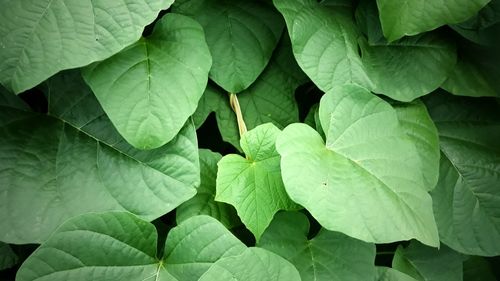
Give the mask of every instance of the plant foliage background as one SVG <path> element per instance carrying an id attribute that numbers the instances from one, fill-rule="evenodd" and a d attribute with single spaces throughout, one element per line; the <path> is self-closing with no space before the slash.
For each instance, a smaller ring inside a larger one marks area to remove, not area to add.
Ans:
<path id="1" fill-rule="evenodd" d="M 500 52 L 500 1 L 496 0 L 272 0 L 149 0 L 104 1 L 100 0 L 0 0 L 0 249 L 0 279 L 22 281 L 103 280 L 287 280 L 499 280 L 500 239 Z"/>

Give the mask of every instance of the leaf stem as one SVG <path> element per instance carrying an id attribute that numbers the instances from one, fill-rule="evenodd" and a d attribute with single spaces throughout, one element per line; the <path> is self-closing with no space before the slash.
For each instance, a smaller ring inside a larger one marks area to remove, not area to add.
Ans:
<path id="1" fill-rule="evenodd" d="M 236 115 L 238 126 L 240 137 L 242 137 L 244 133 L 248 132 L 247 131 L 247 128 L 245 123 L 243 117 L 239 103 L 236 94 L 232 93 L 230 93 L 230 105 Z"/>

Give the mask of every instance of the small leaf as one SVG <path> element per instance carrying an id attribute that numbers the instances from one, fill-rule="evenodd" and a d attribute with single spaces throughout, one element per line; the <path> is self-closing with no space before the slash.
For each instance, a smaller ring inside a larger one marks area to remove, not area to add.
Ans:
<path id="1" fill-rule="evenodd" d="M 500 180 L 500 125 L 499 106 L 490 100 L 453 97 L 444 93 L 438 93 L 425 100 L 428 110 L 438 129 L 440 140 L 441 154 L 440 175 L 438 184 L 431 194 L 433 198 L 435 215 L 441 241 L 456 251 L 471 255 L 494 256 L 500 254 L 500 209 L 500 188 L 499 184 Z"/>
<path id="2" fill-rule="evenodd" d="M 375 85 L 374 92 L 388 96 L 393 99 L 406 102 L 411 101 L 419 97 L 430 93 L 439 87 L 448 77 L 456 63 L 456 52 L 454 44 L 440 33 L 434 32 L 406 38 L 389 43 L 382 39 L 375 42 L 361 40 L 362 58 L 366 71 Z M 382 32 L 377 16 L 376 3 L 370 0 L 361 2 L 357 12 L 369 16 L 364 19 L 367 23 L 369 30 L 368 38 L 373 37 L 378 37 Z"/>
<path id="3" fill-rule="evenodd" d="M 283 257 L 295 265 L 301 275 L 302 281 L 323 280 L 343 280 L 347 281 L 368 280 L 372 279 L 375 274 L 374 259 L 375 261 L 375 248 L 373 244 L 369 244 L 355 239 L 342 234 L 321 229 L 314 239 L 308 240 L 307 235 L 309 231 L 309 223 L 306 216 L 301 213 L 295 212 L 279 212 L 275 217 L 273 221 L 260 240 L 258 246 L 273 252 Z"/>
<path id="4" fill-rule="evenodd" d="M 228 280 L 239 281 L 300 281 L 301 279 L 297 269 L 287 261 L 274 253 L 258 248 L 248 248 L 240 255 L 221 259 L 214 264 L 199 280 L 200 281 Z"/>
<path id="5" fill-rule="evenodd" d="M 437 246 L 439 242 L 437 231 L 432 212 L 432 202 L 424 183 L 418 155 L 414 143 L 400 126 L 396 111 L 388 104 L 360 87 L 351 85 L 339 88 L 323 96 L 320 105 L 320 120 L 326 134 L 326 145 L 317 132 L 304 124 L 293 124 L 284 129 L 277 139 L 276 147 L 281 156 L 282 175 L 286 190 L 292 200 L 308 209 L 325 229 L 341 232 L 355 238 L 368 242 L 385 243 L 415 238 L 430 246 Z M 389 218 L 386 213 L 392 214 Z"/>
<path id="6" fill-rule="evenodd" d="M 214 217 L 228 228 L 232 228 L 240 224 L 241 224 L 234 208 L 227 204 L 215 201 L 216 186 L 217 164 L 222 157 L 219 153 L 215 153 L 209 150 L 203 149 L 199 149 L 200 163 L 201 183 L 197 191 L 197 195 L 180 205 L 176 210 L 176 220 L 178 224 L 187 219 L 193 216 L 200 215 L 208 215 Z"/>
<path id="7" fill-rule="evenodd" d="M 380 14 L 380 18 L 384 34 L 389 41 L 394 41 L 406 35 L 414 35 L 431 30 L 446 24 L 453 24 L 462 22 L 473 16 L 491 0 L 456 0 L 451 4 L 445 0 L 434 0 L 430 1 L 424 0 L 376 0 Z"/>
<path id="8" fill-rule="evenodd" d="M 303 70 L 320 89 L 325 92 L 336 86 L 340 86 L 347 83 L 358 84 L 367 88 L 372 88 L 372 83 L 366 73 L 358 52 L 357 39 L 359 33 L 352 17 L 344 8 L 338 10 L 334 7 L 321 5 L 314 0 L 274 0 L 275 5 L 285 18 L 292 44 L 295 57 L 299 65 Z"/>
<path id="9" fill-rule="evenodd" d="M 377 267 L 377 276 L 375 280 L 378 281 L 417 281 L 417 280 L 411 277 L 392 268 L 384 267 Z"/>
<path id="10" fill-rule="evenodd" d="M 75 1 L 53 0 L 1 0 L 0 23 L 0 81 L 4 86 L 17 93 L 30 89 L 61 70 L 80 67 L 96 61 L 102 60 L 114 54 L 139 39 L 144 27 L 153 21 L 161 10 L 169 8 L 173 0 L 153 0 L 145 1 L 125 0 L 121 2 L 93 0 Z"/>
<path id="11" fill-rule="evenodd" d="M 439 250 L 427 247 L 413 240 L 406 249 L 400 246 L 396 250 L 392 264 L 393 268 L 409 275 L 418 280 L 427 281 L 427 280 L 438 281 L 446 281 L 450 280 L 463 281 L 462 271 L 463 273 L 462 261 L 463 259 L 461 255 L 442 244 Z"/>
<path id="12" fill-rule="evenodd" d="M 270 123 L 259 126 L 243 135 L 241 141 L 241 146 L 247 157 L 246 159 L 239 155 L 231 154 L 225 156 L 219 161 L 216 184 L 217 192 L 215 200 L 228 203 L 235 207 L 242 221 L 258 240 L 272 220 L 275 213 L 280 210 L 289 210 L 297 207 L 289 198 L 285 191 L 281 177 L 280 162 L 280 157 L 275 148 L 275 142 L 280 130 Z"/>
<path id="13" fill-rule="evenodd" d="M 268 4 L 264 1 L 250 1 L 238 0 L 228 1 L 206 0 L 177 0 L 172 8 L 174 12 L 190 16 L 195 19 L 203 26 L 206 36 L 207 43 L 213 58 L 213 63 L 210 73 L 210 78 L 228 92 L 233 93 L 238 93 L 248 88 L 265 68 L 280 38 L 283 27 L 283 22 L 278 13 Z"/>
<path id="14" fill-rule="evenodd" d="M 166 247 L 166 257 L 160 260 L 157 254 L 157 233 L 153 225 L 128 213 L 111 212 L 98 214 L 86 214 L 71 219 L 66 222 L 24 262 L 17 274 L 16 280 L 23 281 L 37 280 L 42 281 L 91 280 L 95 281 L 120 280 L 163 280 L 167 281 L 188 280 L 196 280 L 218 259 L 242 253 L 246 247 L 217 221 L 207 216 L 192 217 L 171 230 L 167 238 Z"/>
<path id="15" fill-rule="evenodd" d="M 123 140 L 106 117 L 95 98 L 82 80 L 78 72 L 66 72 L 56 76 L 47 83 L 47 91 L 49 106 L 49 116 L 1 105 L 0 116 L 0 171 L 0 241 L 12 243 L 39 243 L 45 240 L 58 225 L 70 217 L 89 212 L 126 210 L 148 220 L 152 220 L 172 210 L 195 194 L 199 179 L 199 163 L 196 136 L 193 126 L 188 123 L 174 140 L 159 149 L 144 151 L 134 149 Z"/>
<path id="16" fill-rule="evenodd" d="M 113 123 L 122 136 L 132 145 L 141 149 L 147 149 L 158 148 L 174 138 L 187 120 L 194 112 L 207 84 L 208 74 L 211 64 L 211 59 L 202 28 L 197 22 L 185 16 L 169 13 L 163 17 L 156 24 L 152 35 L 139 41 L 121 52 L 106 60 L 92 65 L 84 70 L 84 77 Z"/>
<path id="17" fill-rule="evenodd" d="M 15 252 L 12 249 L 9 244 L 4 243 L 0 241 L 0 270 L 2 270 L 10 268 L 17 264 L 19 260 L 19 258 Z"/>

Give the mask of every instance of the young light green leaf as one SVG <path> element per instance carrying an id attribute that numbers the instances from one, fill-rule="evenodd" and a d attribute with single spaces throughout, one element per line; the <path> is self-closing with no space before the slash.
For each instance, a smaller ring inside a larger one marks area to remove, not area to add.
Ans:
<path id="1" fill-rule="evenodd" d="M 480 9 L 490 2 L 490 0 L 456 0 L 451 3 L 445 0 L 377 0 L 378 9 L 380 13 L 380 19 L 385 37 L 390 41 L 396 40 L 406 35 L 415 35 L 427 31 L 432 30 L 443 25 L 459 23 L 464 21 L 475 15 Z"/>
<path id="2" fill-rule="evenodd" d="M 95 281 L 114 280 L 134 281 L 139 280 L 160 280 L 164 281 L 191 280 L 196 280 L 216 261 L 221 258 L 242 253 L 246 247 L 217 221 L 207 216 L 199 216 L 188 219 L 169 233 L 165 248 L 166 256 L 162 260 L 157 255 L 157 233 L 153 225 L 128 213 L 111 212 L 98 214 L 86 214 L 70 219 L 57 229 L 24 263 L 19 270 L 16 279 L 20 281 L 29 281 L 33 280 L 42 281 L 91 280 Z"/>
<path id="3" fill-rule="evenodd" d="M 159 149 L 148 151 L 135 150 L 121 138 L 103 112 L 95 98 L 80 77 L 79 71 L 56 75 L 48 84 L 49 116 L 1 105 L 0 140 L 0 240 L 12 243 L 38 243 L 44 241 L 57 226 L 68 218 L 82 213 L 112 210 L 126 210 L 148 220 L 154 219 L 172 210 L 195 194 L 199 179 L 199 163 L 196 136 L 193 126 L 188 123 L 174 140 Z"/>
<path id="4" fill-rule="evenodd" d="M 454 44 L 442 34 L 434 32 L 406 38 L 388 44 L 385 40 L 360 40 L 363 55 L 362 59 L 367 73 L 375 85 L 373 92 L 383 94 L 397 100 L 407 102 L 411 101 L 418 97 L 428 94 L 438 88 L 448 77 L 456 63 L 456 52 Z M 377 38 L 382 33 L 377 14 L 376 3 L 370 0 L 361 2 L 357 12 L 363 14 L 368 30 L 364 30 L 374 34 L 368 34 L 368 38 Z"/>
<path id="5" fill-rule="evenodd" d="M 150 149 L 160 147 L 175 137 L 189 117 L 193 114 L 206 87 L 211 63 L 210 53 L 206 44 L 203 29 L 197 22 L 185 16 L 169 13 L 156 23 L 155 28 L 152 35 L 139 41 L 121 52 L 106 60 L 92 65 L 84 70 L 83 75 L 116 128 L 129 143 L 140 149 Z"/>
<path id="6" fill-rule="evenodd" d="M 446 281 L 450 280 L 463 281 L 463 266 L 462 268 L 463 259 L 462 255 L 452 250 L 446 246 L 442 245 L 439 250 L 422 245 L 416 241 L 412 241 L 406 249 L 401 246 L 399 246 L 396 251 L 392 263 L 393 268 L 411 276 L 417 280 L 426 281 Z"/>
<path id="7" fill-rule="evenodd" d="M 326 134 L 326 145 L 316 131 L 306 125 L 300 124 L 293 124 L 284 129 L 277 139 L 276 147 L 281 156 L 282 175 L 286 190 L 292 200 L 308 209 L 325 229 L 342 232 L 352 237 L 368 242 L 385 243 L 415 238 L 430 246 L 437 246 L 439 242 L 436 226 L 432 212 L 432 202 L 424 183 L 417 151 L 411 139 L 400 126 L 396 112 L 389 104 L 360 87 L 351 85 L 339 88 L 323 96 L 320 106 L 320 120 Z M 390 217 L 383 214 L 392 213 Z"/>
<path id="8" fill-rule="evenodd" d="M 19 258 L 17 255 L 8 244 L 1 242 L 0 243 L 0 270 L 2 270 L 10 268 L 17 264 L 19 260 Z"/>
<path id="9" fill-rule="evenodd" d="M 402 128 L 412 141 L 416 148 L 421 165 L 420 166 L 420 170 L 422 173 L 424 185 L 428 191 L 432 190 L 436 185 L 439 177 L 439 163 L 440 158 L 439 139 L 437 129 L 429 115 L 425 106 L 420 100 L 418 100 L 411 103 L 396 103 L 393 106 L 396 111 L 401 128 Z"/>
<path id="10" fill-rule="evenodd" d="M 358 53 L 357 38 L 359 34 L 353 19 L 344 9 L 338 9 L 321 5 L 313 0 L 274 0 L 274 4 L 284 16 L 292 43 L 294 55 L 299 65 L 303 70 L 320 89 L 326 92 L 334 87 L 349 83 L 357 84 L 372 89 L 372 83 L 366 73 Z"/>
<path id="11" fill-rule="evenodd" d="M 238 93 L 248 88 L 265 68 L 281 36 L 283 25 L 283 21 L 273 7 L 264 1 L 253 1 L 237 0 L 229 1 L 207 0 L 177 0 L 173 7 L 173 11 L 193 17 L 202 25 L 205 31 L 207 43 L 213 58 L 213 65 L 210 71 L 210 78 L 228 92 L 233 93 Z"/>
<path id="12" fill-rule="evenodd" d="M 238 94 L 239 103 L 248 129 L 252 129 L 259 125 L 270 122 L 279 128 L 283 128 L 287 125 L 294 122 L 298 122 L 298 106 L 294 96 L 296 88 L 308 79 L 298 66 L 294 60 L 288 36 L 284 36 L 280 42 L 275 53 L 272 58 L 267 67 L 255 82 L 246 90 Z M 216 112 L 218 127 L 223 139 L 239 149 L 239 133 L 235 115 L 229 104 L 229 96 L 225 93 L 219 90 L 209 86 L 206 91 L 200 103 L 195 116 L 203 122 L 210 112 Z"/>
<path id="13" fill-rule="evenodd" d="M 235 207 L 242 221 L 258 240 L 273 218 L 274 214 L 280 210 L 290 210 L 298 207 L 289 199 L 281 180 L 280 157 L 275 148 L 275 142 L 280 130 L 271 124 L 267 123 L 259 126 L 243 135 L 241 141 L 241 147 L 247 157 L 245 158 L 239 155 L 231 154 L 224 156 L 219 162 L 216 183 L 217 194 L 214 200 L 229 203 Z"/>
<path id="14" fill-rule="evenodd" d="M 392 268 L 384 267 L 377 267 L 377 275 L 375 280 L 378 281 L 419 281 L 403 273 Z"/>
<path id="15" fill-rule="evenodd" d="M 375 246 L 352 238 L 337 232 L 333 232 L 322 229 L 315 238 L 309 240 L 307 236 L 309 232 L 309 223 L 307 217 L 301 213 L 295 212 L 279 212 L 275 217 L 273 221 L 260 240 L 258 246 L 266 249 L 279 255 L 294 264 L 300 274 L 303 281 L 312 281 L 343 280 L 347 281 L 368 280 L 372 279 L 375 274 L 375 268 L 374 264 L 375 256 Z"/>
<path id="16" fill-rule="evenodd" d="M 440 138 L 441 156 L 440 175 L 438 184 L 432 193 L 435 214 L 440 236 L 442 242 L 459 252 L 472 255 L 493 256 L 500 254 L 500 211 L 500 190 L 499 186 L 500 178 L 500 126 L 499 105 L 491 101 L 453 97 L 442 93 L 437 94 L 425 100 L 430 114 L 438 129 Z"/>
<path id="17" fill-rule="evenodd" d="M 139 39 L 144 27 L 153 21 L 162 9 L 167 9 L 173 1 L 169 0 L 157 0 L 143 1 L 125 0 L 118 3 L 113 1 L 88 0 L 80 1 L 48 0 L 1 0 L 0 4 L 2 8 L 0 12 L 0 66 L 0 82 L 16 94 L 33 87 L 54 74 L 64 69 L 80 67 L 109 57 Z"/>
<path id="18" fill-rule="evenodd" d="M 300 281 L 301 279 L 297 269 L 290 263 L 274 253 L 258 248 L 248 248 L 240 255 L 221 259 L 214 264 L 198 281 L 234 280 L 235 281 L 253 281 L 257 280 L 262 281 Z"/>
<path id="19" fill-rule="evenodd" d="M 178 224 L 187 219 L 193 216 L 200 215 L 208 215 L 215 218 L 227 227 L 231 228 L 241 223 L 240 222 L 235 210 L 232 206 L 214 200 L 216 189 L 217 161 L 218 163 L 222 157 L 220 154 L 204 149 L 199 149 L 200 163 L 201 183 L 197 191 L 197 195 L 179 206 L 176 210 L 176 220 Z"/>

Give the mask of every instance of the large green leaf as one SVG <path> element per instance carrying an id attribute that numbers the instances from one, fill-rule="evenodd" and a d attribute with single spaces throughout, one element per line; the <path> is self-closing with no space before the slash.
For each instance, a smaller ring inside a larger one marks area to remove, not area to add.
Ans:
<path id="1" fill-rule="evenodd" d="M 141 149 L 150 149 L 160 147 L 175 137 L 189 117 L 193 114 L 206 87 L 211 63 L 210 53 L 206 44 L 203 29 L 197 22 L 185 16 L 169 13 L 156 23 L 155 28 L 152 35 L 139 41 L 121 52 L 106 60 L 95 64 L 85 69 L 83 73 L 86 81 L 92 89 L 103 108 L 117 129 L 130 144 Z"/>
<path id="2" fill-rule="evenodd" d="M 439 93 L 425 100 L 429 111 L 439 131 L 441 152 L 440 179 L 432 194 L 436 219 L 438 225 L 441 241 L 457 251 L 468 254 L 475 255 L 492 256 L 500 254 L 500 187 L 500 110 L 499 105 L 490 100 L 483 100 L 453 97 L 443 93 Z"/>
<path id="3" fill-rule="evenodd" d="M 210 78 L 227 91 L 231 93 L 239 93 L 251 85 L 265 68 L 281 35 L 283 27 L 283 21 L 273 7 L 264 1 L 227 0 L 223 1 L 213 0 L 177 0 L 173 7 L 173 11 L 193 17 L 202 25 L 205 31 L 207 43 L 213 58 L 213 65 L 210 71 Z"/>
<path id="4" fill-rule="evenodd" d="M 343 9 L 335 9 L 335 7 L 321 5 L 314 0 L 274 0 L 275 5 L 285 18 L 292 44 L 295 57 L 298 63 L 303 70 L 320 89 L 326 92 L 336 86 L 340 86 L 347 83 L 352 83 L 371 88 L 372 84 L 366 73 L 358 52 L 357 39 L 359 33 L 351 15 Z"/>
<path id="5" fill-rule="evenodd" d="M 182 280 L 196 280 L 216 261 L 220 258 L 239 254 L 244 251 L 246 247 L 217 221 L 207 216 L 199 216 L 188 219 L 169 233 L 166 243 L 164 258 L 159 257 L 157 251 L 157 233 L 153 225 L 128 213 L 111 212 L 98 214 L 86 214 L 70 219 L 62 225 L 26 260 L 17 273 L 16 281 L 28 281 L 33 280 L 42 281 L 91 280 L 95 281 L 114 280 L 132 281 L 143 280 L 173 281 Z"/>
<path id="6" fill-rule="evenodd" d="M 463 259 L 462 255 L 452 250 L 446 246 L 442 245 L 439 250 L 427 247 L 413 240 L 406 249 L 400 246 L 396 250 L 392 264 L 393 268 L 398 270 L 411 276 L 417 280 L 426 281 L 447 281 L 452 280 L 459 281 L 463 281 L 463 266 L 462 268 Z"/>
<path id="7" fill-rule="evenodd" d="M 199 164 L 196 136 L 193 126 L 188 123 L 175 139 L 163 147 L 150 151 L 142 151 L 133 148 L 124 141 L 114 129 L 90 91 L 81 79 L 78 71 L 59 75 L 50 80 L 47 86 L 49 114 L 45 115 L 14 108 L 8 105 L 1 105 L 0 116 L 0 159 L 0 240 L 12 243 L 36 243 L 44 241 L 57 226 L 69 217 L 88 212 L 112 210 L 127 210 L 145 219 L 152 220 L 170 211 L 194 195 L 199 181 Z"/>
<path id="8" fill-rule="evenodd" d="M 241 146 L 247 158 L 234 154 L 225 155 L 219 162 L 216 183 L 217 192 L 215 200 L 228 203 L 235 207 L 242 221 L 258 240 L 272 220 L 275 213 L 280 210 L 289 210 L 297 207 L 289 198 L 286 192 L 281 178 L 280 157 L 275 148 L 275 142 L 280 130 L 272 124 L 268 123 L 259 126 L 243 135 L 241 141 Z"/>
<path id="9" fill-rule="evenodd" d="M 369 41 L 361 40 L 362 58 L 366 71 L 375 85 L 373 92 L 383 94 L 397 100 L 406 102 L 411 101 L 418 97 L 425 95 L 435 90 L 446 80 L 456 63 L 456 53 L 454 44 L 441 34 L 436 32 L 405 38 L 389 43 L 383 39 L 376 40 L 382 32 L 377 15 L 377 9 L 374 1 L 362 1 L 358 8 L 358 21 L 366 21 L 365 28 Z"/>
<path id="10" fill-rule="evenodd" d="M 436 186 L 439 176 L 439 163 L 440 158 L 439 139 L 437 129 L 430 117 L 424 104 L 419 100 L 409 103 L 398 103 L 393 105 L 396 111 L 401 127 L 413 142 L 418 153 L 418 157 L 421 163 L 420 168 L 422 172 L 423 180 L 425 186 L 428 191 L 432 190 Z"/>
<path id="11" fill-rule="evenodd" d="M 432 212 L 432 202 L 424 182 L 423 173 L 415 144 L 400 125 L 396 111 L 387 103 L 358 86 L 348 85 L 323 95 L 320 106 L 320 120 L 326 134 L 326 144 L 318 133 L 308 126 L 301 124 L 293 124 L 284 129 L 277 139 L 276 147 L 281 156 L 282 175 L 286 190 L 292 200 L 308 209 L 324 228 L 334 231 L 338 231 L 367 242 L 385 243 L 415 238 L 427 245 L 435 246 L 439 244 L 436 226 Z"/>
<path id="12" fill-rule="evenodd" d="M 239 103 L 248 129 L 252 129 L 259 125 L 266 123 L 271 122 L 279 128 L 283 128 L 288 124 L 299 121 L 298 108 L 295 98 L 295 89 L 301 84 L 305 82 L 307 78 L 298 66 L 293 57 L 291 46 L 287 35 L 283 37 L 267 67 L 254 83 L 246 90 L 238 94 Z M 208 86 L 194 116 L 199 125 L 203 122 L 210 112 L 216 112 L 216 116 L 219 130 L 224 140 L 239 148 L 239 134 L 238 127 L 235 115 L 229 104 L 229 96 L 225 93 L 214 87 Z"/>
<path id="13" fill-rule="evenodd" d="M 198 281 L 217 281 L 221 280 L 244 281 L 300 281 L 301 279 L 297 269 L 287 261 L 274 253 L 258 248 L 248 248 L 240 255 L 221 259 L 214 264 Z"/>
<path id="14" fill-rule="evenodd" d="M 1 0 L 0 23 L 0 82 L 6 87 L 17 93 L 33 87 L 54 74 L 64 69 L 80 67 L 95 61 L 104 59 L 114 54 L 139 39 L 144 27 L 156 18 L 160 10 L 168 8 L 173 0 L 156 0 L 144 1 L 126 0 L 122 1 L 84 0 Z"/>
<path id="15" fill-rule="evenodd" d="M 197 195 L 180 205 L 176 210 L 176 220 L 178 224 L 190 217 L 198 215 L 208 215 L 214 217 L 227 227 L 231 228 L 239 224 L 239 219 L 234 208 L 227 204 L 214 201 L 216 190 L 217 163 L 223 157 L 219 154 L 205 149 L 199 149 L 200 161 L 200 165 L 201 183 L 197 190 Z"/>
<path id="16" fill-rule="evenodd" d="M 417 281 L 417 280 L 403 273 L 392 268 L 382 267 L 378 267 L 377 270 L 377 276 L 375 280 L 378 281 Z"/>
<path id="17" fill-rule="evenodd" d="M 0 270 L 3 270 L 11 267 L 17 264 L 19 260 L 19 258 L 9 245 L 5 243 L 1 242 L 0 243 Z"/>
<path id="18" fill-rule="evenodd" d="M 295 265 L 301 275 L 302 281 L 310 281 L 314 280 L 318 281 L 341 280 L 347 281 L 368 280 L 372 279 L 375 274 L 375 268 L 374 264 L 375 256 L 375 246 L 352 238 L 337 232 L 333 232 L 322 229 L 313 239 L 309 240 L 307 236 L 309 232 L 309 222 L 307 218 L 304 214 L 296 212 L 281 212 L 276 215 L 273 221 L 262 237 L 258 245 L 283 257 Z"/>
<path id="19" fill-rule="evenodd" d="M 446 0 L 377 0 L 378 8 L 380 12 L 380 19 L 385 36 L 389 41 L 393 41 L 407 35 L 414 35 L 431 30 L 446 24 L 453 24 L 462 22 L 473 16 L 491 0 L 455 0 L 451 2 Z"/>

